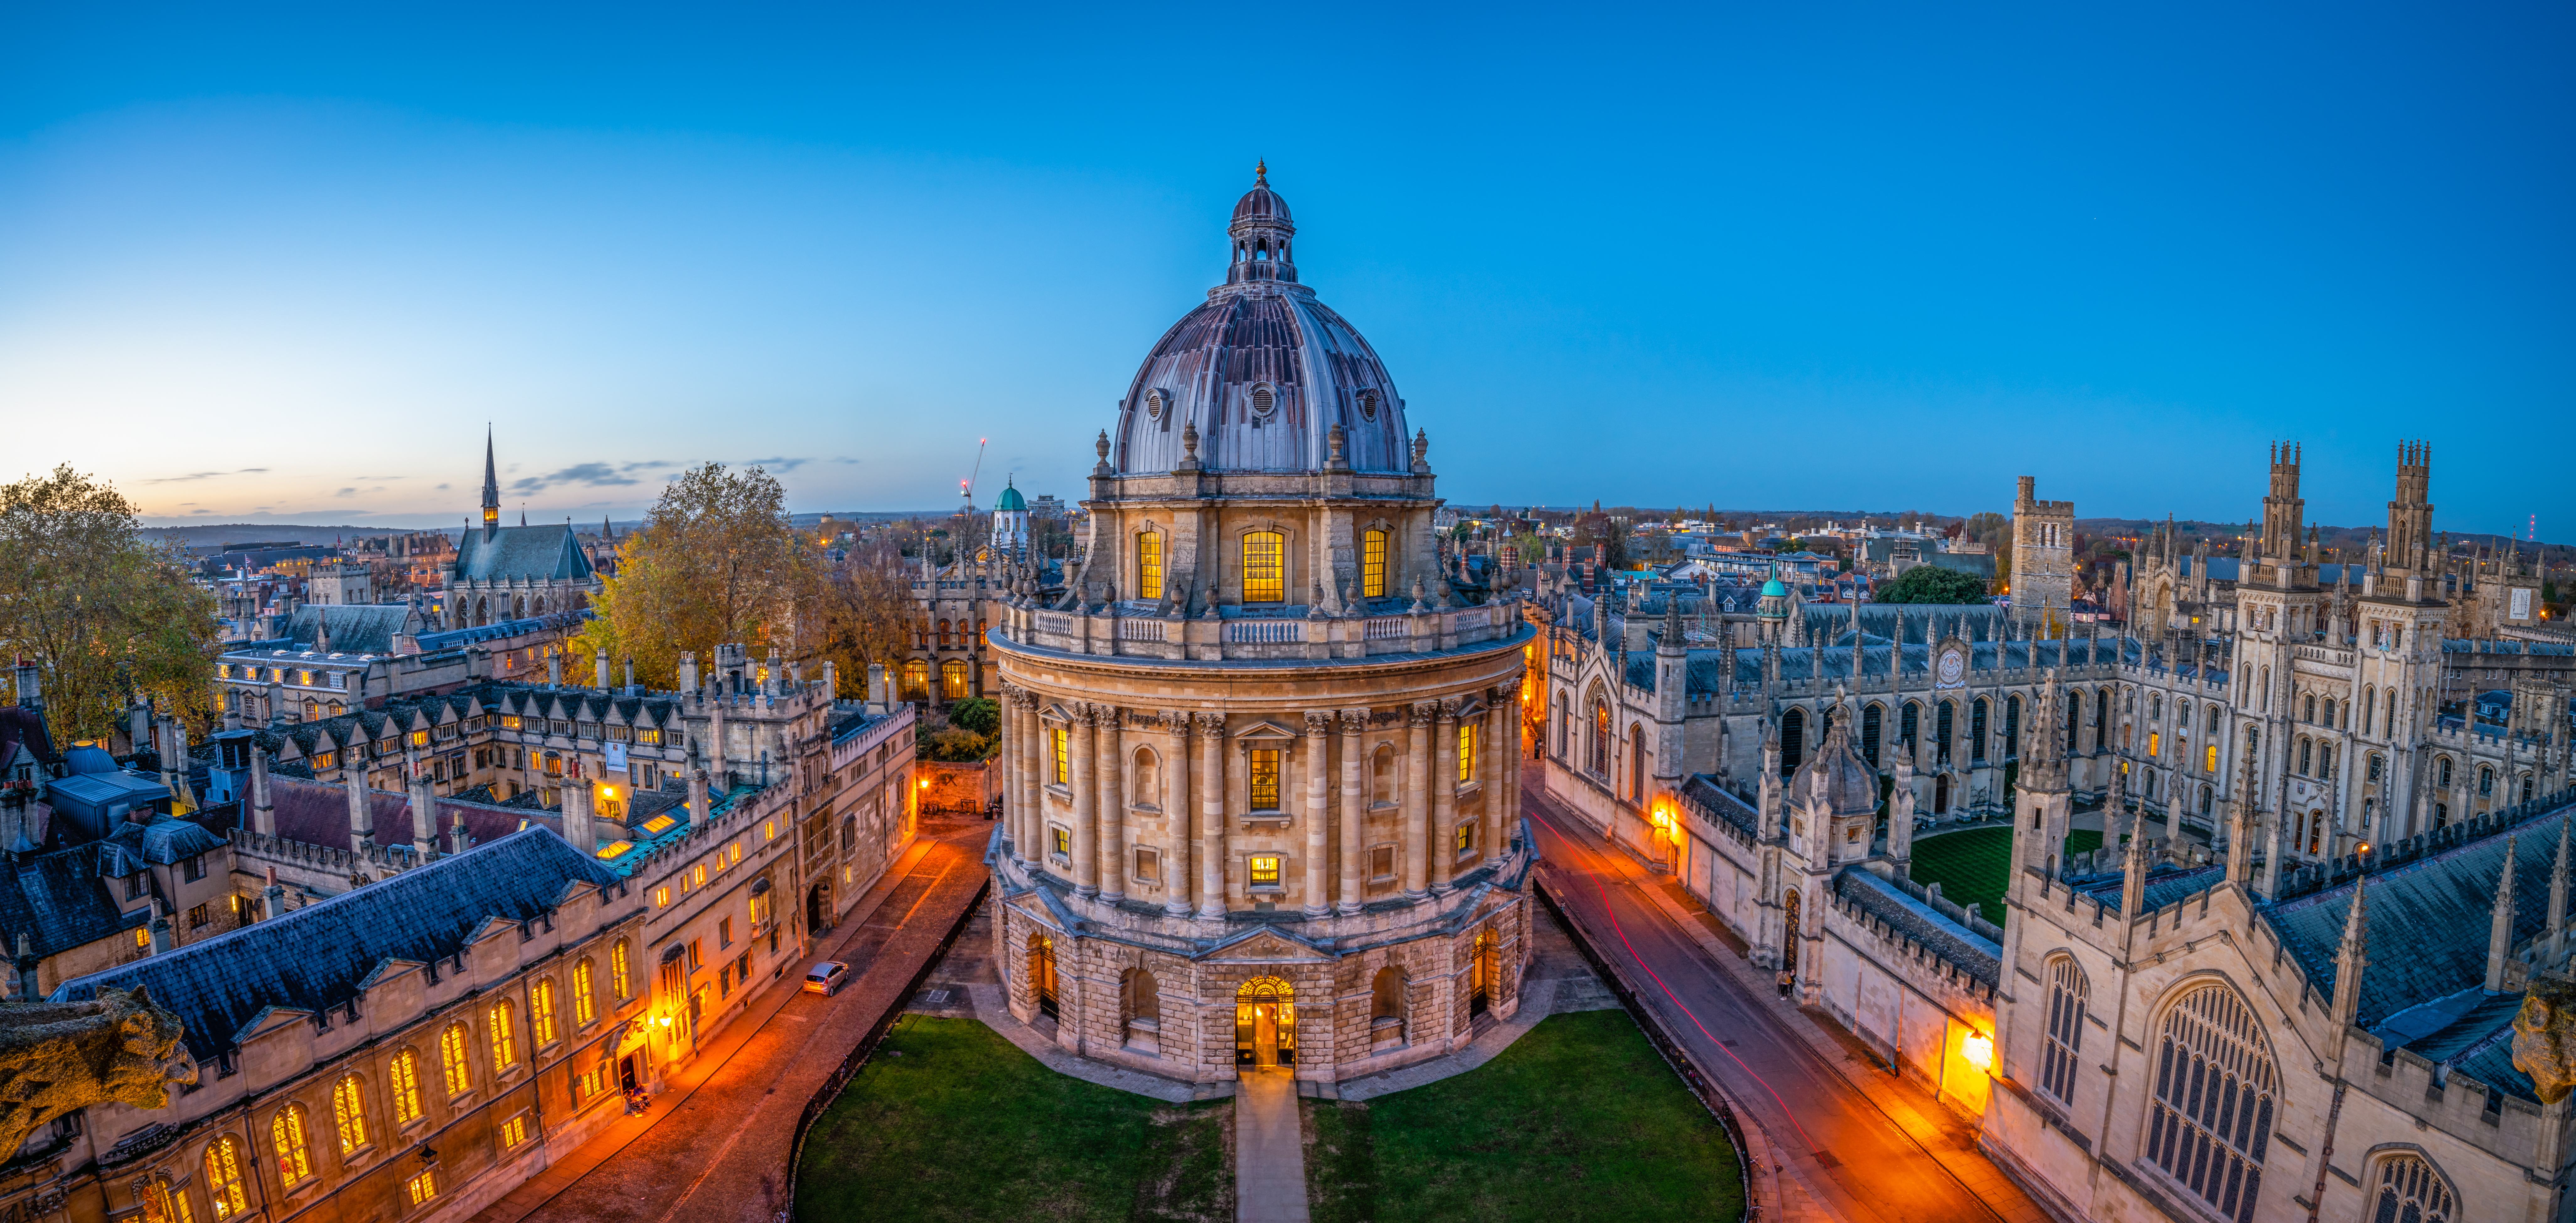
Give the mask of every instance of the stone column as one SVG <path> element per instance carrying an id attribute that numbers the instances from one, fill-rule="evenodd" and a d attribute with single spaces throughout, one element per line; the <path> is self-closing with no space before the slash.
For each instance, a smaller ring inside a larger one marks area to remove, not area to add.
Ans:
<path id="1" fill-rule="evenodd" d="M 1227 907 L 1226 808 L 1226 737 L 1225 716 L 1221 713 L 1196 714 L 1202 757 L 1197 783 L 1200 792 L 1199 863 L 1199 916 L 1204 919 L 1222 919 Z"/>
<path id="2" fill-rule="evenodd" d="M 1016 686 L 1007 684 L 1002 687 L 1001 698 L 1003 749 L 999 754 L 1004 773 L 1002 789 L 1005 806 L 1005 830 L 1012 843 L 1011 853 L 1014 860 L 1022 859 L 1023 845 L 1019 832 L 1024 811 L 1021 804 L 1021 779 L 1025 766 L 1022 756 L 1025 750 L 1025 740 L 1021 727 L 1020 691 Z"/>
<path id="3" fill-rule="evenodd" d="M 1433 765 L 1430 779 L 1432 799 L 1431 838 L 1427 857 L 1430 886 L 1436 894 L 1447 895 L 1451 890 L 1450 881 L 1456 858 L 1455 835 L 1457 772 L 1457 735 L 1459 700 L 1453 697 L 1439 701 L 1432 731 Z"/>
<path id="4" fill-rule="evenodd" d="M 1113 903 L 1124 898 L 1124 882 L 1127 876 L 1125 824 L 1123 710 L 1111 706 L 1096 709 L 1101 728 L 1098 737 L 1099 763 L 1098 787 L 1099 793 L 1098 810 L 1101 871 L 1099 881 L 1101 899 Z"/>
<path id="5" fill-rule="evenodd" d="M 1411 706 L 1408 720 L 1409 738 L 1404 797 L 1403 879 L 1407 898 L 1418 899 L 1428 895 L 1429 777 L 1432 765 L 1429 739 L 1435 703 L 1419 701 Z"/>
<path id="6" fill-rule="evenodd" d="M 1509 775 L 1517 769 L 1517 741 L 1514 737 L 1507 748 L 1502 746 L 1516 727 L 1515 709 L 1517 686 L 1493 689 L 1488 695 L 1489 703 L 1479 748 L 1483 785 L 1480 848 L 1487 863 L 1500 863 L 1508 836 L 1503 817 Z"/>
<path id="7" fill-rule="evenodd" d="M 1163 793 L 1159 800 L 1166 815 L 1167 854 L 1164 872 L 1165 913 L 1174 917 L 1189 917 L 1193 911 L 1192 894 L 1192 815 L 1190 801 L 1189 715 L 1179 711 L 1167 711 L 1161 719 L 1168 738 L 1168 750 L 1164 755 L 1162 771 Z"/>
<path id="8" fill-rule="evenodd" d="M 1046 730 L 1037 712 L 1037 693 L 1023 689 L 1015 699 L 1017 742 L 1014 752 L 1019 760 L 1019 788 L 1012 797 L 1019 807 L 1017 851 L 1023 862 L 1042 862 L 1046 855 L 1044 805 Z"/>
<path id="9" fill-rule="evenodd" d="M 1320 918 L 1331 912 L 1327 866 L 1330 855 L 1328 789 L 1330 732 L 1334 717 L 1327 711 L 1307 711 L 1304 716 L 1306 732 L 1306 758 L 1304 772 L 1307 783 L 1305 890 L 1304 914 Z"/>
<path id="10" fill-rule="evenodd" d="M 1069 746 L 1069 786 L 1072 798 L 1072 873 L 1078 895 L 1093 898 L 1100 892 L 1098 872 L 1097 795 L 1092 775 L 1097 755 L 1098 732 L 1093 708 L 1087 705 L 1074 710 L 1073 731 L 1076 741 Z"/>
<path id="11" fill-rule="evenodd" d="M 1363 836 L 1366 813 L 1362 773 L 1362 735 L 1369 717 L 1366 709 L 1348 709 L 1340 711 L 1341 745 L 1339 837 L 1341 856 L 1336 912 L 1346 915 L 1358 913 L 1363 903 Z"/>

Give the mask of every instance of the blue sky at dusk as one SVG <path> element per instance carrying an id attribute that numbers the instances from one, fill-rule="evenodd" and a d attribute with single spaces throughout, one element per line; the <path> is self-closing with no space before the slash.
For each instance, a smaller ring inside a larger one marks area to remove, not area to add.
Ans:
<path id="1" fill-rule="evenodd" d="M 2572 12 L 2563 6 L 2005 7 L 1337 8 L 779 8 L 16 5 L 0 12 L 0 387 L 16 474 L 66 461 L 114 479 L 157 520 L 459 524 L 473 508 L 485 422 L 496 429 L 514 514 L 631 518 L 681 465 L 767 460 L 802 511 L 947 507 L 985 436 L 984 484 L 1078 497 L 1091 446 L 1153 341 L 1223 276 L 1225 214 L 1261 156 L 1298 219 L 1300 272 L 1385 358 L 1452 501 L 2000 511 L 2020 473 L 2091 514 L 2242 519 L 2258 512 L 2267 440 L 2302 439 L 2312 520 L 2383 522 L 2398 440 L 2431 440 L 2438 527 L 2576 538 L 2576 271 Z"/>

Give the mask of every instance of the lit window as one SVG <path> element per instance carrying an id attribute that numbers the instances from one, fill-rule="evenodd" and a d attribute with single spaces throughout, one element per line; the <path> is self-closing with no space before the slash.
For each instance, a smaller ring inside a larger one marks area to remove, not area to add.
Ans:
<path id="1" fill-rule="evenodd" d="M 1477 763 L 1477 725 L 1471 722 L 1462 722 L 1458 727 L 1457 755 L 1458 759 L 1458 782 L 1465 783 L 1475 779 Z"/>
<path id="2" fill-rule="evenodd" d="M 641 826 L 643 831 L 650 835 L 657 835 L 671 828 L 676 822 L 676 817 L 665 814 L 658 815 L 647 821 Z"/>
<path id="3" fill-rule="evenodd" d="M 629 964 L 627 946 L 622 940 L 612 946 L 612 987 L 614 995 L 620 1000 L 629 996 Z"/>
<path id="4" fill-rule="evenodd" d="M 1061 727 L 1050 728 L 1053 765 L 1053 779 L 1055 784 L 1070 784 L 1069 730 Z"/>
<path id="5" fill-rule="evenodd" d="M 586 1025 L 592 1023 L 596 1016 L 594 989 L 595 963 L 589 959 L 583 959 L 577 964 L 574 976 L 574 1006 L 576 1025 Z"/>
<path id="6" fill-rule="evenodd" d="M 405 1182 L 405 1193 L 409 1205 L 416 1207 L 423 1205 L 435 1198 L 437 1192 L 434 1177 L 434 1169 L 425 1169 Z"/>
<path id="7" fill-rule="evenodd" d="M 703 862 L 693 865 L 690 881 L 692 886 L 704 887 L 707 876 L 707 865 Z"/>
<path id="8" fill-rule="evenodd" d="M 654 902 L 657 907 L 667 907 L 671 902 L 671 889 L 667 886 L 656 887 L 654 894 Z"/>
<path id="9" fill-rule="evenodd" d="M 389 1083 L 391 1087 L 395 1117 L 398 1124 L 406 1124 L 421 1117 L 423 1109 L 418 1083 L 417 1055 L 409 1050 L 403 1050 L 392 1059 L 389 1068 Z"/>
<path id="10" fill-rule="evenodd" d="M 743 846 L 739 841 L 729 847 L 729 859 L 731 864 L 739 864 L 743 854 Z"/>
<path id="11" fill-rule="evenodd" d="M 311 1170 L 304 1110 L 301 1105 L 290 1104 L 276 1115 L 272 1123 L 272 1137 L 282 1181 L 289 1186 L 298 1183 L 312 1174 Z"/>
<path id="12" fill-rule="evenodd" d="M 500 1136 L 503 1147 L 516 1147 L 524 1144 L 528 1139 L 527 1115 L 523 1113 L 512 1117 L 505 1121 L 500 1128 Z"/>
<path id="13" fill-rule="evenodd" d="M 1273 748 L 1258 748 L 1250 750 L 1250 807 L 1257 811 L 1271 811 L 1280 809 L 1280 786 L 1281 750 Z"/>
<path id="14" fill-rule="evenodd" d="M 776 835 L 776 821 L 773 819 L 764 823 L 764 839 L 774 839 Z"/>
<path id="15" fill-rule="evenodd" d="M 418 730 L 410 733 L 409 740 L 410 744 L 416 747 L 427 746 L 429 742 L 429 730 Z"/>
<path id="16" fill-rule="evenodd" d="M 2218 748 L 2214 743 L 2205 747 L 2204 756 L 2205 760 L 2204 771 L 2210 773 L 2215 773 L 2218 768 Z"/>
<path id="17" fill-rule="evenodd" d="M 469 1051 L 467 1030 L 461 1022 L 449 1026 L 441 1035 L 440 1045 L 444 1074 L 444 1084 L 448 1094 L 452 1097 L 463 1093 L 471 1088 Z"/>
<path id="18" fill-rule="evenodd" d="M 2151 759 L 2155 758 L 2159 755 L 2160 747 L 2160 732 L 2151 732 L 2148 737 L 2149 741 L 2146 755 Z"/>
<path id="19" fill-rule="evenodd" d="M 490 1008 L 487 1014 L 493 1060 L 496 1073 L 505 1072 L 516 1064 L 512 1004 L 505 1000 Z"/>
<path id="20" fill-rule="evenodd" d="M 1051 827 L 1052 853 L 1059 857 L 1069 858 L 1071 854 L 1071 835 L 1069 830 L 1061 827 Z"/>
<path id="21" fill-rule="evenodd" d="M 1281 886 L 1283 857 L 1273 854 L 1252 855 L 1249 860 L 1249 875 L 1250 885 L 1255 888 L 1277 888 Z"/>
<path id="22" fill-rule="evenodd" d="M 1284 603 L 1284 536 L 1277 532 L 1258 531 L 1245 534 L 1242 545 L 1243 601 L 1247 603 Z"/>
<path id="23" fill-rule="evenodd" d="M 534 1038 L 540 1047 L 554 1043 L 557 1038 L 556 1021 L 556 988 L 552 980 L 540 978 L 531 990 L 531 1016 Z"/>
<path id="24" fill-rule="evenodd" d="M 247 1201 L 238 1146 L 230 1136 L 219 1139 L 207 1148 L 204 1159 L 206 1189 L 216 1219 L 221 1220 L 246 1211 Z"/>
<path id="25" fill-rule="evenodd" d="M 968 663 L 962 659 L 953 658 L 943 662 L 941 667 L 942 687 L 942 698 L 951 702 L 969 698 L 971 694 L 971 669 Z"/>
<path id="26" fill-rule="evenodd" d="M 1474 849 L 1476 825 L 1471 821 L 1460 821 L 1456 828 L 1455 845 L 1456 851 L 1463 854 Z"/>
<path id="27" fill-rule="evenodd" d="M 520 715 L 501 715 L 500 720 L 501 729 L 509 731 L 517 731 L 521 729 L 522 721 Z"/>
<path id="28" fill-rule="evenodd" d="M 148 929 L 139 927 L 135 930 L 134 935 L 136 947 L 141 950 L 149 950 L 151 945 L 150 935 Z"/>
<path id="29" fill-rule="evenodd" d="M 1368 598 L 1380 598 L 1386 595 L 1387 532 L 1380 530 L 1368 530 L 1363 538 L 1362 577 L 1362 595 Z"/>
<path id="30" fill-rule="evenodd" d="M 334 1087 L 333 1100 L 338 1140 L 343 1156 L 351 1155 L 367 1145 L 367 1138 L 362 1085 L 354 1074 L 342 1078 Z"/>
<path id="31" fill-rule="evenodd" d="M 1160 600 L 1163 596 L 1164 578 L 1162 544 L 1160 533 L 1148 531 L 1138 535 L 1138 598 L 1146 600 Z"/>

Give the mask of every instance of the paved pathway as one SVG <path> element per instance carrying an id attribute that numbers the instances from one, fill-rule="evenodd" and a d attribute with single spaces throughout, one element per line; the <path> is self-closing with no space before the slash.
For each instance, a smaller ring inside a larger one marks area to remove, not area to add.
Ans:
<path id="1" fill-rule="evenodd" d="M 1309 1213 L 1303 1156 L 1300 1111 L 1292 1070 L 1280 1069 L 1244 1071 L 1235 1100 L 1238 1223 L 1308 1223 Z"/>
<path id="2" fill-rule="evenodd" d="M 759 997 L 689 1065 L 672 1076 L 644 1118 L 625 1118 L 474 1217 L 474 1223 L 593 1223 L 773 1223 L 785 1207 L 785 1172 L 795 1126 L 807 1101 L 881 1015 L 904 1004 L 911 980 L 966 910 L 986 879 L 981 857 L 992 827 L 988 821 L 925 821 L 920 839 L 805 961 Z M 804 994 L 795 986 L 813 960 L 852 962 L 856 978 L 835 997 Z"/>
<path id="3" fill-rule="evenodd" d="M 1746 1121 L 1762 1129 L 1778 1165 L 1780 1213 L 1788 1219 L 1831 1219 L 1865 1223 L 1946 1223 L 1957 1220 L 2045 1223 L 2048 1215 L 1975 1148 L 1976 1130 L 1909 1080 L 1890 1077 L 1836 1030 L 1765 988 L 1765 978 L 1669 893 L 1670 884 L 1604 844 L 1587 824 L 1549 799 L 1535 767 L 1524 772 L 1524 804 L 1540 842 L 1550 889 L 1599 952 L 1619 966 L 1699 1069 L 1726 1089 Z"/>

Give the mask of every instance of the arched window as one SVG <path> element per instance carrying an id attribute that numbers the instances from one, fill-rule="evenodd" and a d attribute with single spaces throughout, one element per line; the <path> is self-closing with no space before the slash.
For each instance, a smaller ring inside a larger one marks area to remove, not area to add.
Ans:
<path id="1" fill-rule="evenodd" d="M 1985 697 L 1977 697 L 1970 704 L 1970 732 L 1969 759 L 1980 761 L 1987 759 L 1987 735 L 1989 723 L 1989 703 Z"/>
<path id="2" fill-rule="evenodd" d="M 2221 730 L 2220 706 L 2214 702 L 2207 707 L 2205 728 L 2208 734 L 2215 737 Z"/>
<path id="3" fill-rule="evenodd" d="M 336 1129 L 340 1150 L 343 1156 L 352 1155 L 368 1145 L 362 1082 L 353 1074 L 342 1077 L 334 1087 L 333 1100 Z"/>
<path id="4" fill-rule="evenodd" d="M 2394 728 L 2394 716 L 2397 711 L 2397 696 L 2393 687 L 2385 690 L 2385 701 L 2383 709 L 2383 737 L 2393 737 L 2395 733 Z"/>
<path id="5" fill-rule="evenodd" d="M 1151 749 L 1139 747 L 1134 754 L 1128 780 L 1128 801 L 1131 805 L 1158 806 L 1160 797 L 1157 754 Z"/>
<path id="6" fill-rule="evenodd" d="M 1863 710 L 1861 725 L 1862 751 L 1865 759 L 1873 768 L 1880 767 L 1880 741 L 1882 732 L 1883 708 L 1873 703 Z"/>
<path id="7" fill-rule="evenodd" d="M 1164 579 L 1163 541 L 1159 532 L 1147 531 L 1137 535 L 1137 598 L 1145 600 L 1159 600 L 1163 598 Z"/>
<path id="8" fill-rule="evenodd" d="M 2446 788 L 2450 787 L 2453 781 L 2452 772 L 2452 762 L 2446 757 L 2437 759 L 2437 785 Z"/>
<path id="9" fill-rule="evenodd" d="M 2272 1122 L 2278 1079 L 2254 1015 L 2233 989 L 2215 983 L 2193 987 L 2172 1005 L 2162 1021 L 2146 1151 L 2148 1160 L 2223 1216 L 2243 1222 L 2253 1218 Z"/>
<path id="10" fill-rule="evenodd" d="M 2303 698 L 2301 714 L 2302 720 L 2308 723 L 2313 724 L 2317 722 L 2317 698 L 2311 693 Z"/>
<path id="11" fill-rule="evenodd" d="M 2199 789 L 2199 811 L 2204 817 L 2211 816 L 2214 800 L 2214 792 L 2212 787 L 2204 784 Z"/>
<path id="12" fill-rule="evenodd" d="M 465 1025 L 461 1022 L 449 1025 L 440 1036 L 440 1049 L 446 1092 L 452 1097 L 471 1089 L 469 1039 Z"/>
<path id="13" fill-rule="evenodd" d="M 2093 745 L 2096 752 L 2109 747 L 2109 733 L 2113 724 L 2112 713 L 2112 690 L 2108 686 L 2098 691 L 2096 705 L 2095 730 Z M 2213 730 L 2215 724 L 2213 711 Z"/>
<path id="14" fill-rule="evenodd" d="M 2518 801 L 2528 803 L 2532 800 L 2534 788 L 2533 776 L 2526 774 L 2521 777 L 2519 787 L 2520 792 Z"/>
<path id="15" fill-rule="evenodd" d="M 515 1045 L 514 1006 L 505 999 L 488 1009 L 487 1015 L 493 1062 L 496 1074 L 504 1072 L 517 1064 Z"/>
<path id="16" fill-rule="evenodd" d="M 2043 1050 L 2040 1087 L 2062 1103 L 2073 1104 L 2075 1074 L 2079 1064 L 2084 1012 L 2089 999 L 2089 982 L 2071 956 L 2061 956 L 2050 961 L 2046 1038 Z"/>
<path id="17" fill-rule="evenodd" d="M 2445 1179 L 2423 1157 L 2401 1153 L 2387 1157 L 2379 1164 L 2371 1219 L 2377 1223 L 2450 1223 L 2461 1217 L 2453 1191 Z"/>
<path id="18" fill-rule="evenodd" d="M 929 666 L 927 660 L 914 659 L 906 661 L 902 670 L 903 679 L 902 683 L 904 699 L 926 699 L 929 695 Z"/>
<path id="19" fill-rule="evenodd" d="M 1806 727 L 1804 709 L 1792 708 L 1782 713 L 1780 721 L 1780 766 L 1783 777 L 1791 776 L 1802 762 Z"/>
<path id="20" fill-rule="evenodd" d="M 1946 759 L 1953 739 L 1954 723 L 1954 707 L 1952 702 L 1943 699 L 1937 706 L 1935 720 L 1936 756 Z"/>
<path id="21" fill-rule="evenodd" d="M 1646 788 L 1646 744 L 1641 726 L 1632 726 L 1628 741 L 1627 796 L 1632 802 L 1644 802 Z"/>
<path id="22" fill-rule="evenodd" d="M 630 995 L 630 979 L 628 949 L 625 941 L 621 940 L 612 946 L 612 992 L 614 997 L 623 1000 Z"/>
<path id="23" fill-rule="evenodd" d="M 936 622 L 936 638 L 937 648 L 943 650 L 951 648 L 951 622 L 943 617 Z"/>
<path id="24" fill-rule="evenodd" d="M 2163 705 L 2161 694 L 2151 694 L 2149 706 L 2149 720 L 2155 722 L 2161 722 L 2162 717 Z"/>
<path id="25" fill-rule="evenodd" d="M 2487 766 L 2481 766 L 2478 778 L 2478 793 L 2482 798 L 2491 796 L 2494 788 L 2494 772 L 2492 768 Z"/>
<path id="26" fill-rule="evenodd" d="M 1388 535 L 1386 531 L 1373 529 L 1364 532 L 1362 555 L 1362 595 L 1367 598 L 1383 598 L 1387 592 L 1387 551 Z"/>
<path id="27" fill-rule="evenodd" d="M 388 1078 L 395 1119 L 398 1125 L 408 1123 L 419 1118 L 424 1111 L 418 1083 L 418 1057 L 412 1050 L 406 1049 L 397 1053 L 388 1065 Z"/>
<path id="28" fill-rule="evenodd" d="M 953 702 L 967 699 L 971 694 L 971 667 L 964 659 L 951 658 L 941 664 L 942 699 Z"/>
<path id="29" fill-rule="evenodd" d="M 1554 741 L 1554 754 L 1560 761 L 1566 758 L 1571 725 L 1573 716 L 1569 698 L 1561 692 L 1556 701 L 1557 714 Z"/>
<path id="30" fill-rule="evenodd" d="M 574 974 L 574 1017 L 577 1026 L 586 1026 L 596 1019 L 595 984 L 595 962 L 587 957 L 577 963 Z"/>
<path id="31" fill-rule="evenodd" d="M 2018 755 L 2018 734 L 2022 702 L 2019 694 L 2013 694 L 2007 697 L 2002 753 L 2007 759 Z"/>
<path id="32" fill-rule="evenodd" d="M 2319 767 L 2316 775 L 2321 778 L 2332 779 L 2334 775 L 2334 762 L 2335 750 L 2332 744 L 2320 742 Z"/>
<path id="33" fill-rule="evenodd" d="M 2321 705 L 2321 719 L 2323 724 L 2329 727 L 2337 726 L 2335 702 L 2330 698 L 2326 698 Z"/>
<path id="34" fill-rule="evenodd" d="M 305 1111 L 300 1104 L 289 1104 L 274 1116 L 271 1127 L 273 1146 L 277 1159 L 282 1183 L 289 1186 L 295 1185 L 312 1175 Z"/>
<path id="35" fill-rule="evenodd" d="M 1243 601 L 1247 603 L 1284 603 L 1285 586 L 1284 536 L 1279 532 L 1256 531 L 1244 534 L 1242 545 Z"/>
<path id="36" fill-rule="evenodd" d="M 1911 750 L 1919 751 L 1919 732 L 1921 713 L 1921 706 L 1914 702 L 1907 702 L 1901 709 L 1898 739 L 1903 746 Z M 1918 763 L 1930 764 L 1928 759 Z"/>
<path id="37" fill-rule="evenodd" d="M 231 1136 L 220 1137 L 206 1149 L 203 1160 L 205 1186 L 215 1219 L 222 1220 L 247 1211 L 247 1199 L 238 1144 Z"/>
<path id="38" fill-rule="evenodd" d="M 2269 712 L 2271 691 L 2270 676 L 2270 668 L 2266 666 L 2259 671 L 2260 678 L 2258 688 L 2260 696 L 2260 708 L 2262 712 Z"/>
<path id="39" fill-rule="evenodd" d="M 1593 702 L 1593 709 L 1588 746 L 1587 768 L 1592 774 L 1606 779 L 1609 774 L 1609 761 L 1611 734 L 1611 714 L 1606 702 L 1596 697 Z"/>
<path id="40" fill-rule="evenodd" d="M 558 1037 L 557 1024 L 557 1000 L 556 987 L 552 979 L 540 978 L 533 984 L 530 992 L 533 1039 L 540 1048 L 554 1043 Z"/>
<path id="41" fill-rule="evenodd" d="M 2297 772 L 2302 776 L 2310 775 L 2313 745 L 2311 741 L 2303 737 L 2299 740 L 2298 749 L 2298 763 Z"/>

